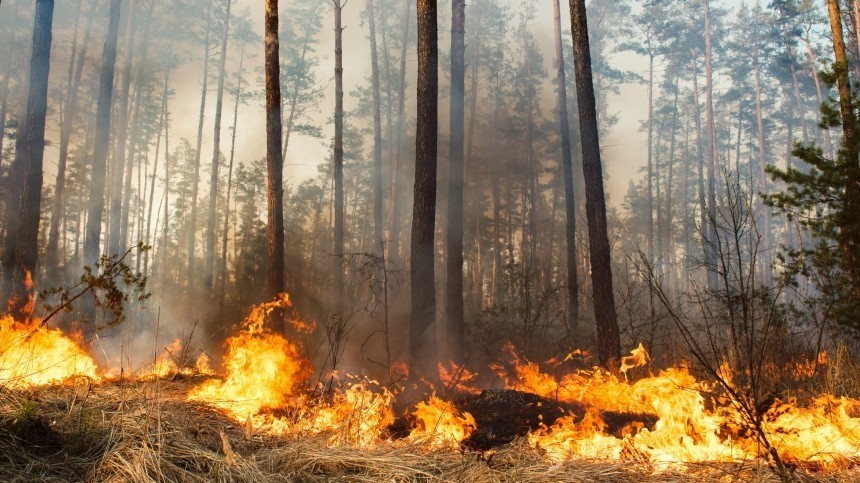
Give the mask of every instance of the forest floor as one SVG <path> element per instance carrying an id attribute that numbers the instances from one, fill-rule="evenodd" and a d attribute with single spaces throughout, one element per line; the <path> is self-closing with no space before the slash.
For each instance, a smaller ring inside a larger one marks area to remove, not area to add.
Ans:
<path id="1" fill-rule="evenodd" d="M 279 437 L 253 432 L 214 408 L 187 400 L 188 390 L 202 380 L 196 376 L 166 380 L 93 383 L 83 378 L 63 385 L 0 392 L 0 481 L 228 481 L 252 482 L 283 481 L 458 481 L 481 482 L 532 481 L 597 482 L 704 481 L 780 481 L 763 462 L 688 465 L 670 470 L 660 470 L 639 461 L 607 462 L 581 460 L 555 465 L 521 439 L 486 452 L 430 451 L 403 440 L 389 440 L 368 449 L 328 445 L 326 434 Z M 836 473 L 794 472 L 798 481 L 860 481 L 860 467 Z"/>

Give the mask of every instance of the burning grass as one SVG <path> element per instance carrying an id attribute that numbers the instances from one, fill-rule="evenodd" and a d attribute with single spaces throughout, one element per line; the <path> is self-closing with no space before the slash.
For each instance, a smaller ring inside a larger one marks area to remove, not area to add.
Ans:
<path id="1" fill-rule="evenodd" d="M 721 399 L 713 384 L 700 381 L 682 367 L 629 381 L 627 372 L 649 362 L 641 345 L 623 363 L 624 373 L 612 374 L 597 368 L 561 371 L 557 362 L 552 376 L 539 365 L 514 356 L 510 366 L 496 369 L 507 390 L 478 392 L 472 385 L 458 397 L 431 397 L 406 410 L 405 414 L 395 414 L 397 391 L 366 379 L 342 377 L 334 392 L 322 393 L 305 385 L 311 369 L 292 342 L 268 329 L 264 321 L 271 312 L 289 307 L 287 296 L 255 308 L 228 342 L 219 377 L 212 376 L 204 364 L 178 364 L 170 354 L 181 349 L 173 344 L 146 374 L 124 379 L 101 377 L 88 355 L 60 332 L 39 326 L 20 326 L 5 318 L 1 326 L 0 385 L 0 481 L 25 478 L 52 481 L 324 481 L 334 479 L 357 481 L 558 481 L 777 480 L 754 436 L 749 434 L 732 404 Z M 793 476 L 800 480 L 843 481 L 860 478 L 860 401 L 820 394 L 806 405 L 775 399 L 763 410 L 765 427 L 782 460 L 790 463 Z M 39 365 L 21 364 L 28 356 Z"/>

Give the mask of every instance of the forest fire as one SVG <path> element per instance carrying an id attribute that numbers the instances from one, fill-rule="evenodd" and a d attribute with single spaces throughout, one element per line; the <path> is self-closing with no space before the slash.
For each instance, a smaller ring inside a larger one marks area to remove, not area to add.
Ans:
<path id="1" fill-rule="evenodd" d="M 78 344 L 58 329 L 48 329 L 36 321 L 26 324 L 20 323 L 8 316 L 0 318 L 0 386 L 12 388 L 25 388 L 60 383 L 72 377 L 86 377 L 95 381 L 99 380 L 98 370 L 95 362 Z"/>
<path id="2" fill-rule="evenodd" d="M 495 368 L 509 390 L 523 391 L 569 407 L 567 414 L 553 419 L 547 416 L 536 429 L 522 434 L 528 443 L 550 462 L 585 460 L 607 461 L 642 460 L 658 471 L 699 462 L 736 462 L 767 458 L 766 450 L 744 424 L 739 410 L 720 394 L 715 384 L 698 380 L 686 368 L 672 368 L 629 382 L 602 369 L 573 370 L 554 376 L 542 371 L 540 364 L 521 359 L 510 346 L 512 369 L 508 375 L 500 365 Z M 275 301 L 253 308 L 236 335 L 228 339 L 221 374 L 189 389 L 188 400 L 201 402 L 225 412 L 250 434 L 260 432 L 274 436 L 297 436 L 303 434 L 325 434 L 329 445 L 368 448 L 389 444 L 414 444 L 428 451 L 456 451 L 480 426 L 475 417 L 458 406 L 457 399 L 476 397 L 471 385 L 449 400 L 433 395 L 408 411 L 411 428 L 405 438 L 393 437 L 390 428 L 396 424 L 395 393 L 373 381 L 347 376 L 328 398 L 307 386 L 311 372 L 310 363 L 302 358 L 296 345 L 267 327 L 267 319 L 272 313 L 290 307 L 290 299 L 285 294 Z M 822 394 L 803 407 L 795 399 L 773 401 L 763 415 L 763 429 L 783 462 L 820 470 L 834 470 L 855 465 L 860 451 L 860 401 Z M 20 324 L 5 316 L 0 322 L 2 386 L 12 390 L 61 383 L 73 377 L 86 377 L 96 383 L 101 379 L 95 363 L 78 344 L 58 330 Z M 139 381 L 179 373 L 187 375 L 194 371 L 179 366 L 166 356 L 181 350 L 178 340 L 167 348 L 149 373 L 137 376 Z M 622 361 L 624 378 L 632 368 L 645 366 L 651 359 L 641 345 Z M 607 421 L 613 414 L 630 415 L 622 426 Z M 207 374 L 207 367 L 198 360 L 198 372 Z M 558 372 L 559 362 L 549 362 Z M 468 372 L 466 378 L 470 381 L 476 376 Z"/>

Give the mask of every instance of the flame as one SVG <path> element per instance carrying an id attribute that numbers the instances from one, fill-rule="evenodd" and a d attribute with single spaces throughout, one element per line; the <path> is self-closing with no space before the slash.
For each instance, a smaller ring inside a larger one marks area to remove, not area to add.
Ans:
<path id="1" fill-rule="evenodd" d="M 97 367 L 94 361 L 77 343 L 57 329 L 49 329 L 40 325 L 37 321 L 27 324 L 20 324 L 8 316 L 0 318 L 0 385 L 13 388 L 21 388 L 58 383 L 73 377 L 82 376 L 99 381 Z"/>
<path id="2" fill-rule="evenodd" d="M 285 293 L 274 301 L 254 307 L 243 323 L 239 334 L 226 340 L 227 352 L 223 362 L 224 378 L 209 380 L 191 391 L 189 399 L 204 402 L 223 409 L 229 414 L 241 421 L 258 415 L 267 409 L 277 409 L 285 407 L 290 401 L 298 396 L 299 389 L 309 370 L 308 365 L 300 356 L 297 347 L 282 336 L 271 332 L 265 325 L 266 319 L 273 312 L 291 307 L 290 299 Z"/>
<path id="3" fill-rule="evenodd" d="M 144 380 L 155 378 L 162 378 L 178 374 L 188 376 L 196 374 L 205 375 L 213 375 L 214 371 L 211 368 L 209 356 L 202 352 L 194 362 L 193 366 L 187 362 L 182 361 L 184 352 L 182 340 L 177 338 L 170 344 L 166 346 L 150 367 L 138 373 L 137 377 Z"/>
<path id="4" fill-rule="evenodd" d="M 458 365 L 452 361 L 446 366 L 439 362 L 438 367 L 441 381 L 444 387 L 448 390 L 453 390 L 457 393 L 479 395 L 481 391 L 476 385 L 477 374 L 468 370 L 463 366 Z"/>
<path id="5" fill-rule="evenodd" d="M 361 381 L 346 388 L 344 392 L 335 394 L 331 404 L 320 409 L 307 419 L 307 429 L 315 433 L 332 432 L 329 445 L 340 445 L 347 444 L 362 447 L 369 447 L 379 442 L 387 428 L 393 424 L 395 419 L 392 407 L 394 395 L 383 387 L 381 392 L 372 390 L 371 386 L 379 385 L 372 381 Z"/>
<path id="6" fill-rule="evenodd" d="M 640 343 L 637 348 L 633 349 L 630 356 L 623 357 L 621 360 L 620 372 L 622 372 L 626 377 L 629 370 L 634 368 L 644 366 L 651 360 L 649 355 L 642 344 Z"/>
<path id="7" fill-rule="evenodd" d="M 550 460 L 557 462 L 575 458 L 596 459 L 643 458 L 659 469 L 691 462 L 731 462 L 766 457 L 766 451 L 750 431 L 734 430 L 744 419 L 735 407 L 724 400 L 706 400 L 704 395 L 713 393 L 716 385 L 698 380 L 684 368 L 672 368 L 630 384 L 603 370 L 576 371 L 557 378 L 542 372 L 537 364 L 517 359 L 515 363 L 515 376 L 507 380 L 509 388 L 528 391 L 564 402 L 582 404 L 587 408 L 585 414 L 566 416 L 529 434 L 531 446 L 541 449 Z M 833 470 L 857 462 L 860 449 L 860 407 L 859 400 L 821 396 L 806 407 L 799 406 L 796 400 L 778 401 L 764 414 L 762 425 L 770 443 L 785 462 Z M 650 414 L 657 418 L 652 429 L 640 424 L 629 425 L 618 434 L 610 434 L 601 415 L 602 411 Z M 626 365 L 646 361 L 641 346 L 627 360 Z M 725 365 L 720 368 L 721 376 L 731 381 L 731 373 Z"/>
<path id="8" fill-rule="evenodd" d="M 428 401 L 418 403 L 413 413 L 416 423 L 415 428 L 411 431 L 409 436 L 410 440 L 427 445 L 431 449 L 457 449 L 462 441 L 469 437 L 477 427 L 474 417 L 467 412 L 461 414 L 452 403 L 441 399 L 434 395 L 430 397 Z"/>

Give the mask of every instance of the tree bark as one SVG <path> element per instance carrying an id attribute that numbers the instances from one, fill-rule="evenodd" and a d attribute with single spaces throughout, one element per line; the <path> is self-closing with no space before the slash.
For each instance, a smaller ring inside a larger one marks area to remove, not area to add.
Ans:
<path id="1" fill-rule="evenodd" d="M 211 167 L 209 204 L 206 237 L 204 277 L 205 277 L 204 287 L 214 293 L 215 250 L 217 201 L 218 195 L 218 186 L 219 166 L 221 154 L 220 146 L 221 138 L 221 125 L 226 68 L 227 49 L 229 38 L 231 5 L 233 1 L 227 0 L 223 32 L 221 45 L 220 60 L 214 126 L 213 156 Z"/>
<path id="2" fill-rule="evenodd" d="M 437 0 L 417 0 L 418 44 L 418 57 L 416 157 L 413 214 L 411 242 L 411 267 L 410 375 L 415 381 L 425 378 L 432 383 L 438 382 L 436 331 L 436 311 L 434 246 L 437 173 L 438 106 L 438 53 Z"/>
<path id="3" fill-rule="evenodd" d="M 712 49 L 710 7 L 710 0 L 702 0 L 704 8 L 705 26 L 704 32 L 705 40 L 706 107 L 706 118 L 707 140 L 708 145 L 707 154 L 707 219 L 703 225 L 703 230 L 706 236 L 706 254 L 705 252 L 709 286 L 712 290 L 717 288 L 718 280 L 717 274 L 716 245 L 717 241 L 716 224 L 716 209 L 717 157 L 717 152 L 713 100 Z"/>
<path id="4" fill-rule="evenodd" d="M 450 125 L 448 207 L 447 254 L 446 314 L 448 329 L 449 356 L 456 364 L 463 364 L 465 360 L 465 336 L 463 286 L 463 230 L 464 174 L 465 43 L 465 0 L 453 0 L 452 6 Z"/>
<path id="5" fill-rule="evenodd" d="M 584 176 L 586 191 L 586 211 L 589 229 L 589 238 L 591 258 L 594 310 L 597 327 L 598 347 L 598 357 L 601 364 L 611 368 L 617 366 L 620 359 L 620 338 L 613 292 L 610 245 L 609 245 L 605 198 L 599 140 L 596 106 L 592 74 L 585 0 L 570 0 L 570 9 L 579 114 Z"/>
<path id="6" fill-rule="evenodd" d="M 5 241 L 2 254 L 3 280 L 2 300 L 9 301 L 8 313 L 20 321 L 28 320 L 34 307 L 32 276 L 36 275 L 38 256 L 38 243 L 43 175 L 42 171 L 45 140 L 45 128 L 47 109 L 54 4 L 54 0 L 36 0 L 31 57 L 29 69 L 29 82 L 25 117 L 20 127 L 16 141 L 16 154 L 10 169 L 5 223 L 6 227 Z"/>
<path id="7" fill-rule="evenodd" d="M 270 297 L 276 297 L 284 291 L 284 239 L 283 204 L 283 160 L 281 156 L 282 128 L 279 54 L 278 19 L 278 0 L 265 0 L 265 72 L 267 121 L 266 125 L 267 143 L 267 196 L 268 214 L 267 237 L 268 259 L 268 293 Z"/>
<path id="8" fill-rule="evenodd" d="M 373 0 L 369 0 L 367 5 L 370 31 L 372 76 L 374 130 L 374 167 L 373 178 L 374 200 L 373 214 L 374 224 L 374 240 L 373 253 L 382 256 L 383 241 L 382 210 L 383 205 L 382 180 L 382 140 L 380 84 L 376 34 L 375 13 Z"/>

